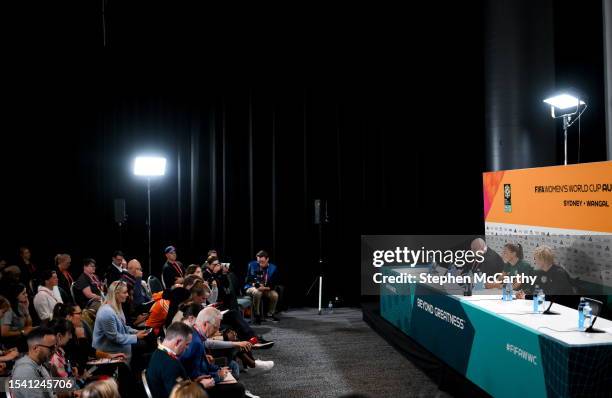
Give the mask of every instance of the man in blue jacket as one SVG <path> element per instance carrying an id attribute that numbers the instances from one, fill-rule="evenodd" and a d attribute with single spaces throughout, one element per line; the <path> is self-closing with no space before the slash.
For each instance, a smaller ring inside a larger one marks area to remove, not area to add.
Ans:
<path id="1" fill-rule="evenodd" d="M 253 297 L 253 307 L 257 324 L 261 323 L 260 304 L 263 297 L 269 301 L 268 306 L 268 312 L 267 317 L 274 322 L 280 321 L 275 315 L 276 306 L 279 296 L 275 289 L 278 275 L 276 266 L 269 262 L 269 256 L 266 251 L 262 250 L 256 254 L 256 261 L 251 261 L 248 265 L 248 270 L 245 288 L 247 294 Z"/>
<path id="2" fill-rule="evenodd" d="M 221 314 L 216 308 L 208 307 L 199 312 L 192 328 L 192 337 L 191 342 L 179 358 L 186 371 L 188 376 L 195 380 L 203 380 L 204 377 L 211 377 L 211 380 L 205 388 L 211 397 L 235 398 L 241 398 L 245 397 L 245 391 L 244 387 L 240 382 L 236 382 L 225 384 L 224 381 L 231 369 L 225 367 L 221 368 L 214 364 L 206 354 L 205 344 L 207 339 L 215 335 L 219 329 L 221 320 Z M 249 392 L 246 396 L 252 396 Z"/>

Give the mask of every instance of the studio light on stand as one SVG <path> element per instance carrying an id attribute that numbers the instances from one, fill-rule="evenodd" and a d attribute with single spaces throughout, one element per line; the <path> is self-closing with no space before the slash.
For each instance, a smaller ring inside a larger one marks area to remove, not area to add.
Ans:
<path id="1" fill-rule="evenodd" d="M 319 274 L 305 294 L 307 297 L 318 281 L 319 286 L 318 293 L 318 314 L 321 315 L 323 314 L 322 308 L 323 292 L 324 268 L 325 264 L 324 258 L 323 235 L 323 226 L 329 223 L 328 205 L 326 200 L 316 199 L 314 202 L 314 223 L 318 228 L 318 260 Z"/>
<path id="2" fill-rule="evenodd" d="M 135 158 L 133 166 L 133 173 L 137 176 L 146 177 L 147 183 L 147 218 L 146 220 L 148 248 L 148 267 L 149 275 L 151 275 L 152 268 L 151 245 L 151 178 L 156 177 L 160 177 L 165 175 L 166 162 L 166 158 L 149 156 L 140 156 Z"/>
<path id="3" fill-rule="evenodd" d="M 577 120 L 580 120 L 580 116 L 583 114 L 587 107 L 587 104 L 578 97 L 567 93 L 564 93 L 542 100 L 551 107 L 551 115 L 554 119 L 561 118 L 563 119 L 564 138 L 564 165 L 568 164 L 567 144 L 568 140 L 567 135 L 568 128 Z"/>

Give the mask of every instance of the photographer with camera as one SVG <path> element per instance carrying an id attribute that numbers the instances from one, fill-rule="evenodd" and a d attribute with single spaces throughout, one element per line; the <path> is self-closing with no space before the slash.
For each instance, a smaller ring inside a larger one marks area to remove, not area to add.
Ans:
<path id="1" fill-rule="evenodd" d="M 247 294 L 253 297 L 253 307 L 257 324 L 261 323 L 262 317 L 260 311 L 260 305 L 262 298 L 268 299 L 268 309 L 266 317 L 275 322 L 280 322 L 275 313 L 276 307 L 279 297 L 278 292 L 275 290 L 277 277 L 277 267 L 269 262 L 269 256 L 266 251 L 260 250 L 256 255 L 257 260 L 251 261 L 248 265 L 248 271 L 245 288 Z"/>

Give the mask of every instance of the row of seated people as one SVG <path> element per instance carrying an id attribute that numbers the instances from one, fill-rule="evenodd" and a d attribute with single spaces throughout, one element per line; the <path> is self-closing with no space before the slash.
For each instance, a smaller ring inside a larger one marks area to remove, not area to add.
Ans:
<path id="1" fill-rule="evenodd" d="M 198 365 L 200 370 L 204 369 L 212 381 L 202 384 L 212 396 L 243 396 L 253 396 L 238 383 L 221 382 L 229 373 L 234 380 L 239 380 L 241 368 L 253 371 L 267 371 L 273 367 L 273 361 L 258 361 L 252 354 L 253 349 L 269 348 L 274 345 L 256 334 L 243 317 L 230 293 L 227 269 L 222 272 L 215 256 L 208 257 L 204 272 L 196 266 L 184 271 L 183 276 L 167 289 L 150 296 L 149 288 L 142 280 L 142 267 L 136 258 L 126 264 L 121 252 L 116 252 L 112 262 L 118 272 L 118 279 L 113 281 L 112 271 L 107 274 L 104 283 L 95 274 L 96 262 L 87 258 L 83 264 L 83 273 L 75 282 L 69 270 L 71 258 L 67 255 L 56 255 L 56 270 L 42 270 L 37 273 L 39 286 L 32 300 L 27 285 L 19 283 L 20 275 L 7 266 L 3 273 L 2 290 L 9 300 L 2 298 L 2 340 L 3 350 L 0 354 L 0 370 L 7 374 L 14 363 L 14 370 L 19 371 L 26 356 L 43 367 L 45 346 L 55 346 L 48 353 L 50 374 L 74 376 L 84 384 L 100 375 L 113 375 L 118 379 L 119 389 L 123 396 L 134 393 L 135 379 L 140 380 L 140 371 L 148 366 L 150 355 L 155 351 L 159 341 L 166 341 L 164 336 L 173 320 L 186 323 L 195 330 L 198 312 L 208 304 L 223 309 L 224 334 L 218 333 L 219 325 L 214 335 L 209 335 L 204 349 L 224 359 L 228 367 L 219 367 L 205 355 L 206 366 Z M 84 370 L 91 358 L 101 358 L 108 363 L 101 364 L 93 375 Z M 39 333 L 53 331 L 55 345 L 40 345 L 41 338 L 49 338 Z M 31 302 L 42 325 L 38 328 L 30 315 Z M 20 356 L 19 352 L 27 354 L 15 363 L 15 359 Z M 150 326 L 153 332 L 141 329 Z M 224 384 L 236 384 L 229 387 Z"/>
<path id="2" fill-rule="evenodd" d="M 533 265 L 525 257 L 523 247 L 520 243 L 509 242 L 504 245 L 501 255 L 487 245 L 483 239 L 479 238 L 471 241 L 471 249 L 475 252 L 480 250 L 483 254 L 483 261 L 471 263 L 464 266 L 461 272 L 465 273 L 469 271 L 476 272 L 482 272 L 489 275 L 500 273 L 507 276 L 535 276 L 535 281 L 533 285 L 514 282 L 512 286 L 517 298 L 531 297 L 534 292 L 535 287 L 541 288 L 547 296 L 556 302 L 574 308 L 578 303 L 580 290 L 568 272 L 558 263 L 553 249 L 546 245 L 540 245 L 533 250 Z M 502 287 L 502 283 L 485 283 L 485 289 L 498 289 Z"/>
<path id="3" fill-rule="evenodd" d="M 276 314 L 277 303 L 282 295 L 283 287 L 278 284 L 278 270 L 275 264 L 270 263 L 268 253 L 262 249 L 256 253 L 256 259 L 248 263 L 245 283 L 241 288 L 238 279 L 234 273 L 229 270 L 229 263 L 220 263 L 218 251 L 213 249 L 209 250 L 206 263 L 201 267 L 193 264 L 185 269 L 181 262 L 177 260 L 176 247 L 169 246 L 164 249 L 166 260 L 162 268 L 162 282 L 164 287 L 173 285 L 181 282 L 185 276 L 194 273 L 210 283 L 214 290 L 221 284 L 222 289 L 218 289 L 220 301 L 230 308 L 236 309 L 240 306 L 252 304 L 256 324 L 260 324 L 265 319 L 275 322 L 280 321 Z M 251 298 L 247 304 L 238 298 L 243 290 Z M 268 302 L 267 311 L 264 318 L 264 314 L 260 313 L 264 299 Z"/>

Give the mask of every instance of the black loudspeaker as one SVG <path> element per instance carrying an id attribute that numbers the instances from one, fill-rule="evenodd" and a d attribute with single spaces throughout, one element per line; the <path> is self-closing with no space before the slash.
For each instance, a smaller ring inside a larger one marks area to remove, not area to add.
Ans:
<path id="1" fill-rule="evenodd" d="M 115 222 L 119 224 L 123 224 L 126 220 L 127 219 L 125 199 L 115 199 L 114 202 L 114 218 Z"/>

